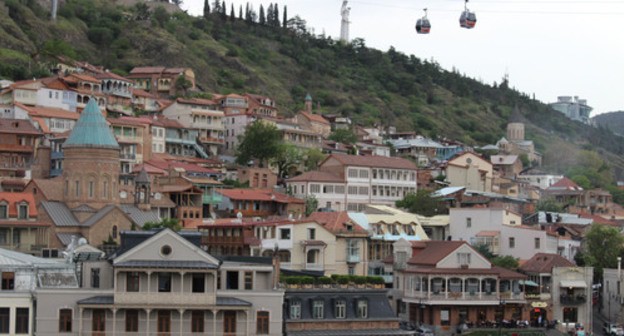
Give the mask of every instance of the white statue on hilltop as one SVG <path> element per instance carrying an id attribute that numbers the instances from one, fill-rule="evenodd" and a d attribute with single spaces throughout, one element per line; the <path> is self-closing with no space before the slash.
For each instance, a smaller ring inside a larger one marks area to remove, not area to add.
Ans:
<path id="1" fill-rule="evenodd" d="M 340 40 L 345 42 L 349 42 L 349 23 L 350 25 L 349 17 L 351 8 L 349 7 L 348 6 L 348 1 L 344 0 L 342 5 L 341 12 L 342 19 L 341 24 L 341 29 Z"/>

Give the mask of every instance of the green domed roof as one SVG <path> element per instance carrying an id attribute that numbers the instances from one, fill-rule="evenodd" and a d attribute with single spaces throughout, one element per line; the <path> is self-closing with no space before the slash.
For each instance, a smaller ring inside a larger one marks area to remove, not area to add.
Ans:
<path id="1" fill-rule="evenodd" d="M 80 117 L 73 129 L 70 135 L 63 145 L 64 148 L 73 147 L 86 147 L 103 148 L 120 149 L 116 140 L 98 106 L 95 98 L 91 98 L 87 104 Z"/>

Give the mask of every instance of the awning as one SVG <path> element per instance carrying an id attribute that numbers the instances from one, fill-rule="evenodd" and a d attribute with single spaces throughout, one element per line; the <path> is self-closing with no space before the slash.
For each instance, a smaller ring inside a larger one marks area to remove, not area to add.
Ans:
<path id="1" fill-rule="evenodd" d="M 520 280 L 519 282 L 521 285 L 533 287 L 537 287 L 539 286 L 536 282 L 529 280 Z"/>
<path id="2" fill-rule="evenodd" d="M 573 288 L 587 288 L 587 284 L 584 281 L 580 280 L 564 280 L 560 281 L 560 287 Z"/>

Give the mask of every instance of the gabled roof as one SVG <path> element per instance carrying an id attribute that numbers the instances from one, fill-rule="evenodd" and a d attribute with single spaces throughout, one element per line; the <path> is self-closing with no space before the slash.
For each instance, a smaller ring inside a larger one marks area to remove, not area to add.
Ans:
<path id="1" fill-rule="evenodd" d="M 331 173 L 319 171 L 309 171 L 311 172 L 306 172 L 302 174 L 289 179 L 288 178 L 288 182 L 312 181 L 315 182 L 331 182 L 344 183 L 345 181 L 337 175 Z"/>
<path id="2" fill-rule="evenodd" d="M 218 105 L 218 103 L 213 100 L 197 98 L 177 98 L 176 101 L 180 104 L 187 104 L 196 105 L 211 106 Z"/>
<path id="3" fill-rule="evenodd" d="M 372 156 L 344 155 L 346 154 L 331 154 L 319 165 L 321 166 L 329 160 L 334 159 L 347 166 L 354 166 L 378 168 L 404 169 L 417 170 L 416 164 L 409 160 L 396 157 Z"/>
<path id="4" fill-rule="evenodd" d="M 15 106 L 20 108 L 26 111 L 31 117 L 52 118 L 66 119 L 75 120 L 79 120 L 80 114 L 62 109 L 36 106 L 34 107 L 24 105 L 20 103 L 15 103 Z"/>
<path id="5" fill-rule="evenodd" d="M 407 262 L 410 264 L 434 266 L 439 262 L 461 246 L 468 243 L 464 241 L 435 241 L 422 241 L 412 243 L 413 249 L 413 257 Z"/>
<path id="6" fill-rule="evenodd" d="M 566 190 L 570 190 L 579 191 L 584 189 L 580 187 L 580 186 L 573 181 L 566 177 L 564 177 L 546 189 L 547 191 Z"/>
<path id="7" fill-rule="evenodd" d="M 518 155 L 492 155 L 490 159 L 492 164 L 495 165 L 513 165 L 518 159 Z"/>
<path id="8" fill-rule="evenodd" d="M 61 201 L 63 198 L 62 177 L 61 176 L 50 179 L 32 179 L 29 183 L 33 183 L 37 187 L 39 191 L 43 196 L 44 200 L 49 201 Z"/>
<path id="9" fill-rule="evenodd" d="M 97 104 L 94 99 L 90 99 L 76 124 L 73 129 L 69 137 L 65 142 L 63 146 L 65 148 L 78 147 L 119 149 L 119 146 Z"/>
<path id="10" fill-rule="evenodd" d="M 28 204 L 28 216 L 31 218 L 35 218 L 38 214 L 37 210 L 37 206 L 35 202 L 34 197 L 32 193 L 22 192 L 0 192 L 0 203 L 6 202 L 8 207 L 8 213 L 9 217 L 18 217 L 18 208 L 20 203 L 24 202 Z"/>
<path id="11" fill-rule="evenodd" d="M 107 71 L 103 73 L 101 73 L 96 75 L 95 78 L 100 79 L 114 79 L 127 82 L 131 82 L 129 79 L 122 76 L 116 74 L 112 72 Z"/>
<path id="12" fill-rule="evenodd" d="M 558 254 L 542 253 L 538 253 L 524 263 L 520 268 L 520 270 L 526 273 L 552 273 L 553 267 L 572 267 L 576 265 Z"/>
<path id="13" fill-rule="evenodd" d="M 31 255 L 10 250 L 6 249 L 0 248 L 0 266 L 17 267 L 33 267 L 56 268 L 68 268 L 68 266 L 65 262 L 54 259 L 36 257 Z"/>
<path id="14" fill-rule="evenodd" d="M 155 67 L 137 67 L 133 68 L 130 72 L 130 74 L 158 74 L 162 73 L 165 69 L 165 67 L 159 66 Z"/>
<path id="15" fill-rule="evenodd" d="M 344 211 L 338 212 L 314 212 L 308 216 L 308 219 L 313 220 L 317 222 L 323 226 L 329 231 L 335 234 L 342 233 L 358 233 L 367 235 L 367 231 L 350 218 L 348 212 Z M 350 225 L 351 230 L 347 230 Z"/>
<path id="16" fill-rule="evenodd" d="M 300 114 L 312 122 L 315 122 L 327 125 L 330 125 L 330 122 L 321 115 L 317 114 L 310 113 L 303 111 Z"/>
<path id="17" fill-rule="evenodd" d="M 42 135 L 42 132 L 35 128 L 33 124 L 29 120 L 23 119 L 6 119 L 2 118 L 4 119 L 0 119 L 0 133 L 19 134 L 38 135 Z"/>

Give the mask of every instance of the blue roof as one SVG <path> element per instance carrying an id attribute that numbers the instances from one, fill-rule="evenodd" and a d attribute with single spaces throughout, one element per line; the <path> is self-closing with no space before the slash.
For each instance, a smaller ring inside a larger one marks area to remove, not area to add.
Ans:
<path id="1" fill-rule="evenodd" d="M 307 94 L 305 98 L 306 101 L 311 101 L 312 99 L 311 95 L 308 93 Z"/>
<path id="2" fill-rule="evenodd" d="M 104 148 L 119 149 L 119 146 L 96 102 L 96 98 L 91 98 L 82 113 L 78 121 L 74 127 L 69 137 L 63 145 L 64 148 L 73 147 L 87 147 Z"/>

